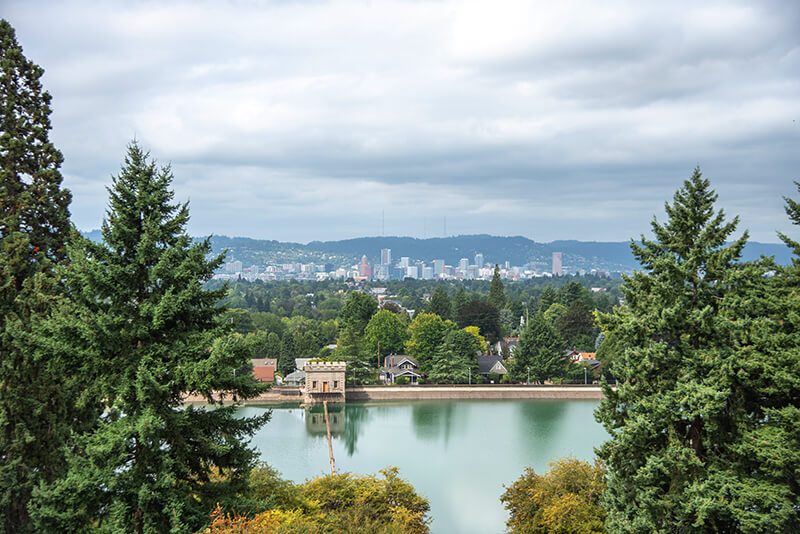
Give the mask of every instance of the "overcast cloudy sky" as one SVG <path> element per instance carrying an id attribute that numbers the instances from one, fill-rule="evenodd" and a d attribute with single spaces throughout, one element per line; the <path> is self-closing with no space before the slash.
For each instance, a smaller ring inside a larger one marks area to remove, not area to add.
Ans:
<path id="1" fill-rule="evenodd" d="M 654 214 L 663 219 L 663 204 L 698 164 L 719 194 L 719 203 L 729 215 L 738 214 L 754 240 L 774 242 L 776 229 L 795 235 L 783 212 L 781 195 L 798 196 L 792 180 L 800 180 L 800 2 L 706 2 L 363 1 L 7 1 L 2 14 L 13 25 L 26 55 L 45 69 L 44 84 L 53 96 L 53 140 L 65 155 L 65 184 L 73 191 L 72 218 L 81 229 L 98 228 L 106 207 L 106 187 L 119 169 L 127 143 L 134 137 L 162 163 L 172 163 L 177 198 L 190 200 L 192 234 L 222 234 L 304 242 L 381 234 L 383 212 L 385 235 L 438 236 L 449 234 L 484 233 L 525 236 L 535 239 L 625 240 L 646 231 Z"/>

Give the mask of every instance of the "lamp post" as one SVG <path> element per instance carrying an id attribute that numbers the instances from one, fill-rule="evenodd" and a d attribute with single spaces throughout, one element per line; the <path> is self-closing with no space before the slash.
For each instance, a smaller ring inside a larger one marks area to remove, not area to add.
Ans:
<path id="1" fill-rule="evenodd" d="M 587 366 L 584 365 L 585 380 L 584 384 L 586 385 L 588 383 L 587 380 Z"/>
<path id="2" fill-rule="evenodd" d="M 528 366 L 527 369 L 527 383 L 525 384 L 529 385 L 530 383 L 530 370 Z"/>
<path id="3" fill-rule="evenodd" d="M 468 368 L 468 374 L 469 378 L 468 379 L 468 384 L 471 385 L 471 368 Z"/>

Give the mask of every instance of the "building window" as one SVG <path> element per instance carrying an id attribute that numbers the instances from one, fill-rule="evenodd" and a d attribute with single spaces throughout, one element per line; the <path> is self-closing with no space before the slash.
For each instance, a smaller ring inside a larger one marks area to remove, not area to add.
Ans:
<path id="1" fill-rule="evenodd" d="M 312 381 L 312 390 L 316 390 L 317 388 L 317 381 Z"/>
<path id="2" fill-rule="evenodd" d="M 333 383 L 333 386 L 334 390 L 338 389 L 338 381 L 335 380 Z"/>

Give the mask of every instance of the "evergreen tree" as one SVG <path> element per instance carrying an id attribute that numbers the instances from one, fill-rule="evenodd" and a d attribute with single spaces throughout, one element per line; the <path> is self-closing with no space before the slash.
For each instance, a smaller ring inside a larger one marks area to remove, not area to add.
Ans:
<path id="1" fill-rule="evenodd" d="M 365 292 L 355 291 L 349 294 L 339 315 L 339 327 L 342 329 L 349 329 L 358 336 L 363 336 L 364 330 L 371 317 L 378 311 L 377 302 Z"/>
<path id="2" fill-rule="evenodd" d="M 447 332 L 441 344 L 437 349 L 432 360 L 430 372 L 428 376 L 429 380 L 436 383 L 467 383 L 472 376 L 473 380 L 477 375 L 478 370 L 477 361 L 477 353 L 479 349 L 479 340 L 471 333 L 464 330 L 452 330 Z"/>
<path id="3" fill-rule="evenodd" d="M 500 275 L 499 267 L 496 263 L 494 270 L 493 277 L 490 284 L 490 289 L 487 301 L 489 303 L 499 310 L 504 307 L 506 300 L 504 292 L 504 287 Z"/>
<path id="4" fill-rule="evenodd" d="M 74 411 L 83 382 L 73 376 L 82 368 L 79 354 L 64 350 L 51 340 L 47 325 L 56 311 L 67 305 L 62 295 L 61 275 L 55 269 L 66 259 L 66 246 L 70 229 L 68 206 L 71 198 L 70 193 L 61 187 L 62 177 L 59 170 L 63 157 L 49 140 L 51 98 L 39 83 L 43 70 L 25 57 L 10 24 L 0 18 L 0 442 L 0 531 L 14 534 L 33 531 L 28 507 L 34 486 L 53 482 L 63 473 L 65 445 L 78 416 Z"/>
<path id="5" fill-rule="evenodd" d="M 452 318 L 452 306 L 448 295 L 445 289 L 441 286 L 437 286 L 432 293 L 430 300 L 426 309 L 426 313 L 431 313 L 439 315 L 444 321 Z"/>
<path id="6" fill-rule="evenodd" d="M 511 370 L 511 377 L 519 381 L 527 381 L 529 376 L 532 382 L 542 383 L 548 379 L 555 377 L 563 377 L 569 364 L 565 356 L 566 347 L 561 339 L 547 322 L 542 313 L 536 313 L 525 326 L 519 340 L 519 346 L 514 353 L 514 363 Z"/>
<path id="7" fill-rule="evenodd" d="M 547 285 L 542 291 L 538 299 L 538 311 L 543 313 L 547 311 L 550 307 L 552 305 L 557 302 L 558 296 L 556 291 L 551 287 Z"/>
<path id="8" fill-rule="evenodd" d="M 295 359 L 297 356 L 295 346 L 293 333 L 289 330 L 285 331 L 280 343 L 280 350 L 278 362 L 278 370 L 284 377 L 295 370 Z"/>
<path id="9" fill-rule="evenodd" d="M 216 502 L 230 502 L 241 490 L 257 454 L 245 442 L 268 417 L 236 418 L 233 404 L 222 405 L 227 394 L 235 399 L 255 397 L 264 389 L 248 373 L 233 372 L 249 365 L 249 356 L 240 336 L 226 336 L 217 304 L 227 290 L 207 291 L 202 286 L 224 260 L 222 256 L 209 260 L 210 240 L 195 242 L 185 233 L 189 206 L 172 204 L 170 168 L 159 169 L 135 143 L 129 146 L 123 169 L 111 182 L 109 207 L 102 227 L 103 243 L 80 240 L 70 253 L 72 263 L 67 280 L 78 309 L 76 328 L 84 335 L 82 349 L 94 353 L 102 395 L 107 407 L 97 429 L 79 439 L 67 478 L 45 490 L 37 514 L 42 530 L 62 531 L 89 530 L 89 523 L 78 528 L 78 520 L 88 520 L 92 526 L 115 532 L 152 533 L 197 531 L 206 521 Z M 201 394 L 215 409 L 182 405 L 185 393 Z M 212 469 L 222 475 L 212 481 Z"/>
<path id="10" fill-rule="evenodd" d="M 464 290 L 463 286 L 460 286 L 455 295 L 453 300 L 451 313 L 454 318 L 458 318 L 461 311 L 471 300 Z"/>
<path id="11" fill-rule="evenodd" d="M 626 279 L 624 290 L 626 305 L 599 319 L 608 336 L 601 349 L 612 340 L 616 349 L 610 364 L 619 388 L 607 388 L 597 415 L 612 437 L 598 452 L 609 468 L 608 487 L 604 497 L 608 515 L 606 526 L 611 532 L 793 532 L 800 528 L 797 473 L 800 468 L 798 402 L 799 385 L 797 290 L 780 291 L 781 276 L 772 282 L 764 276 L 769 262 L 743 263 L 739 261 L 748 234 L 725 246 L 739 219 L 726 222 L 723 211 L 714 211 L 716 196 L 697 168 L 666 206 L 667 223 L 652 222 L 655 240 L 630 245 L 643 270 Z"/>
<path id="12" fill-rule="evenodd" d="M 496 343 L 500 338 L 500 319 L 498 309 L 490 303 L 477 300 L 473 300 L 461 308 L 458 317 L 458 327 L 463 328 L 469 326 L 475 326 L 479 327 L 481 334 L 485 336 L 491 343 Z"/>
<path id="13" fill-rule="evenodd" d="M 279 336 L 274 332 L 270 332 L 267 337 L 265 348 L 265 353 L 266 357 L 271 358 L 279 358 L 281 351 L 281 341 Z"/>
<path id="14" fill-rule="evenodd" d="M 594 318 L 591 312 L 582 299 L 576 299 L 569 304 L 560 317 L 557 324 L 559 334 L 566 343 L 568 347 L 574 347 L 584 350 L 590 350 L 593 348 L 595 339 L 594 332 Z"/>

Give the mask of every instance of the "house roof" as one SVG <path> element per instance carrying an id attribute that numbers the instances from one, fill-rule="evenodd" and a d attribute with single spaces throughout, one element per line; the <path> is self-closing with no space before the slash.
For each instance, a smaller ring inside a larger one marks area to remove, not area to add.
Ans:
<path id="1" fill-rule="evenodd" d="M 419 367 L 417 361 L 413 358 L 409 356 L 400 354 L 402 355 L 390 355 L 385 357 L 384 362 L 384 367 L 388 368 L 401 366 L 406 361 L 412 364 L 415 368 Z"/>
<path id="2" fill-rule="evenodd" d="M 275 368 L 266 366 L 254 367 L 253 373 L 252 373 L 255 379 L 261 382 L 273 382 L 274 378 Z"/>
<path id="3" fill-rule="evenodd" d="M 289 381 L 297 382 L 301 382 L 305 380 L 305 371 L 299 370 L 291 373 L 284 377 L 284 382 L 291 382 Z"/>
<path id="4" fill-rule="evenodd" d="M 275 368 L 277 365 L 277 358 L 256 358 L 251 360 L 252 365 L 254 368 L 261 367 L 271 367 Z"/>
<path id="5" fill-rule="evenodd" d="M 382 373 L 390 374 L 396 378 L 403 376 L 415 376 L 419 378 L 423 375 L 417 371 L 413 369 L 405 369 L 398 367 L 392 367 L 390 368 L 383 368 Z"/>
<path id="6" fill-rule="evenodd" d="M 504 374 L 508 371 L 502 363 L 502 357 L 495 355 L 489 355 L 483 354 L 478 356 L 479 374 L 487 374 L 491 373 Z"/>

